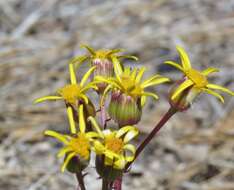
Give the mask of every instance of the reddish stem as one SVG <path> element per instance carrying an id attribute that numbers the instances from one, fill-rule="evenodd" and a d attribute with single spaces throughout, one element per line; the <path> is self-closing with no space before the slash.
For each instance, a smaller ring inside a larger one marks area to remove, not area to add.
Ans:
<path id="1" fill-rule="evenodd" d="M 106 103 L 100 105 L 100 118 L 101 124 L 104 130 L 106 127 L 106 113 L 105 108 L 105 104 Z M 102 95 L 100 95 L 100 99 L 102 99 Z"/>
<path id="2" fill-rule="evenodd" d="M 79 184 L 78 188 L 76 189 L 80 190 L 78 189 L 82 190 L 86 190 L 84 182 L 84 179 L 82 178 L 84 178 L 81 172 L 77 172 L 76 175 L 77 180 Z"/>
<path id="3" fill-rule="evenodd" d="M 122 177 L 121 177 L 117 179 L 113 182 L 113 189 L 116 190 L 122 190 Z"/>
<path id="4" fill-rule="evenodd" d="M 153 138 L 157 133 L 164 125 L 177 111 L 175 108 L 171 107 L 170 108 L 167 112 L 161 119 L 159 122 L 154 128 L 151 132 L 146 138 L 140 145 L 137 149 L 136 152 L 135 157 L 133 161 L 128 163 L 125 168 L 125 171 L 129 171 L 128 170 L 131 165 L 136 159 L 146 146 Z"/>

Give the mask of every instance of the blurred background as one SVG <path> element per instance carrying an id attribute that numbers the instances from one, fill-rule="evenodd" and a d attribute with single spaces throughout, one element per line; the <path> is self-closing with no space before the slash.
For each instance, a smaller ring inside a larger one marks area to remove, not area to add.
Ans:
<path id="1" fill-rule="evenodd" d="M 96 49 L 103 48 L 126 48 L 126 53 L 135 55 L 141 58 L 139 62 L 148 68 L 148 75 L 158 72 L 175 80 L 180 79 L 182 73 L 162 64 L 166 60 L 179 60 L 175 47 L 178 44 L 184 47 L 189 54 L 193 65 L 196 69 L 203 69 L 209 66 L 221 68 L 221 72 L 213 75 L 209 80 L 234 90 L 234 0 L 228 0 L 88 0 L 0 0 L 0 170 L 0 190 L 74 190 L 76 182 L 73 176 L 67 173 L 62 174 L 59 170 L 61 161 L 57 159 L 55 155 L 61 144 L 43 136 L 43 130 L 48 129 L 63 131 L 68 125 L 63 103 L 59 102 L 48 102 L 38 105 L 31 105 L 34 99 L 41 96 L 54 93 L 57 88 L 66 84 L 69 78 L 67 67 L 68 60 L 74 56 L 87 53 L 79 47 L 81 43 L 89 44 Z M 234 98 L 226 97 L 224 106 L 213 97 L 203 94 L 186 113 L 180 113 L 173 117 L 154 139 L 134 165 L 130 173 L 126 175 L 124 182 L 124 189 L 149 190 L 230 190 L 234 189 Z M 167 95 L 171 85 L 162 85 L 149 90 L 156 91 L 160 96 L 160 101 L 156 102 L 149 101 L 145 109 L 145 114 L 139 126 L 141 133 L 140 140 L 145 137 L 168 108 Z M 99 189 L 100 181 L 92 168 L 85 179 L 89 190 Z"/>

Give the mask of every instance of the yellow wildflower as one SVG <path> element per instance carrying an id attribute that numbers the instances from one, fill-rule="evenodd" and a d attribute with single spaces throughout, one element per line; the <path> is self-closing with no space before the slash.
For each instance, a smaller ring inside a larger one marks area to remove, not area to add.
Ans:
<path id="1" fill-rule="evenodd" d="M 75 65 L 79 65 L 87 60 L 91 63 L 91 66 L 95 66 L 96 67 L 93 74 L 93 77 L 98 76 L 108 77 L 112 77 L 114 72 L 113 73 L 113 68 L 114 60 L 117 60 L 123 58 L 128 58 L 136 60 L 138 59 L 134 56 L 126 55 L 119 55 L 117 54 L 124 50 L 120 49 L 108 50 L 101 49 L 96 51 L 94 49 L 87 45 L 83 45 L 80 47 L 86 48 L 89 52 L 89 54 L 87 55 L 79 56 L 75 57 L 70 61 Z M 97 84 L 98 88 L 97 92 L 102 94 L 106 87 L 106 84 L 104 83 L 99 83 Z"/>
<path id="2" fill-rule="evenodd" d="M 64 162 L 62 165 L 61 170 L 63 173 L 71 159 L 74 157 L 78 156 L 81 162 L 84 161 L 88 161 L 90 157 L 91 144 L 90 144 L 93 140 L 93 138 L 100 136 L 95 132 L 86 132 L 86 124 L 84 119 L 83 106 L 84 105 L 80 105 L 79 108 L 79 132 L 77 132 L 76 127 L 73 134 L 71 135 L 66 135 L 58 133 L 54 131 L 49 130 L 45 131 L 45 135 L 51 136 L 57 139 L 62 142 L 65 146 L 57 153 L 58 157 L 62 157 L 62 156 L 66 155 Z M 75 122 L 74 121 L 70 121 L 70 124 Z M 71 119 L 73 118 L 69 118 L 69 120 Z"/>
<path id="3" fill-rule="evenodd" d="M 180 96 L 185 90 L 189 89 L 189 93 L 187 97 L 187 100 L 190 104 L 194 98 L 202 92 L 204 92 L 212 95 L 216 97 L 223 103 L 224 103 L 224 98 L 218 93 L 214 91 L 213 90 L 213 89 L 218 90 L 220 90 L 234 96 L 234 92 L 226 88 L 219 85 L 209 83 L 207 77 L 210 73 L 216 72 L 220 71 L 216 68 L 208 68 L 202 71 L 199 71 L 191 67 L 190 61 L 188 56 L 184 49 L 182 47 L 178 46 L 177 45 L 177 50 L 180 56 L 181 61 L 182 65 L 179 65 L 179 64 L 172 61 L 166 61 L 165 64 L 168 64 L 180 70 L 180 71 L 184 73 L 185 77 L 183 83 L 176 89 L 172 95 L 172 100 L 174 100 Z"/>
<path id="4" fill-rule="evenodd" d="M 147 92 L 144 89 L 148 87 L 160 84 L 169 81 L 169 79 L 165 77 L 159 75 L 155 75 L 141 82 L 142 77 L 146 69 L 143 67 L 139 70 L 135 68 L 131 71 L 130 67 L 128 67 L 122 68 L 118 60 L 114 60 L 114 69 L 116 77 L 108 78 L 109 79 L 102 77 L 96 77 L 96 80 L 105 82 L 110 85 L 106 88 L 103 98 L 107 94 L 110 89 L 113 89 L 118 91 L 129 96 L 135 100 L 139 99 L 140 97 L 141 102 L 141 106 L 143 106 L 145 102 L 147 96 L 150 96 L 156 99 L 158 99 L 158 97 L 155 93 Z"/>
<path id="5" fill-rule="evenodd" d="M 103 49 L 97 50 L 96 51 L 91 47 L 87 45 L 81 45 L 82 48 L 86 48 L 88 50 L 89 54 L 87 55 L 79 56 L 75 57 L 70 61 L 74 63 L 74 64 L 78 63 L 79 64 L 84 62 L 87 60 L 89 60 L 91 62 L 92 66 L 96 66 L 100 64 L 98 63 L 105 65 L 104 63 L 106 60 L 106 65 L 109 65 L 110 68 L 112 66 L 108 63 L 113 64 L 113 60 L 116 59 L 124 58 L 128 58 L 132 59 L 137 60 L 137 57 L 129 55 L 120 55 L 116 54 L 119 53 L 123 51 L 123 49 L 118 49 L 108 50 Z"/>
<path id="6" fill-rule="evenodd" d="M 94 71 L 95 67 L 90 68 L 87 72 L 82 78 L 80 83 L 77 83 L 76 75 L 74 70 L 74 66 L 70 61 L 69 65 L 70 79 L 71 83 L 62 88 L 61 88 L 57 91 L 58 95 L 54 96 L 46 96 L 39 98 L 34 101 L 34 103 L 39 103 L 43 102 L 47 100 L 64 100 L 67 105 L 67 113 L 69 118 L 71 118 L 69 121 L 73 123 L 70 123 L 70 126 L 74 126 L 74 122 L 73 115 L 72 106 L 78 106 L 80 100 L 86 104 L 87 106 L 91 106 L 92 108 L 92 104 L 89 99 L 86 93 L 89 89 L 97 89 L 97 86 L 95 85 L 95 81 L 91 82 L 87 84 L 86 83 L 87 80 L 93 71 Z M 74 131 L 74 127 L 70 129 L 73 134 Z"/>
<path id="7" fill-rule="evenodd" d="M 90 89 L 97 89 L 95 82 L 91 82 L 87 84 L 85 84 L 87 80 L 92 73 L 94 71 L 95 67 L 90 68 L 87 72 L 83 77 L 80 83 L 77 83 L 77 81 L 74 69 L 74 65 L 71 63 L 69 63 L 70 79 L 71 83 L 67 85 L 62 88 L 61 88 L 56 92 L 60 95 L 58 96 L 46 96 L 39 98 L 34 101 L 34 103 L 38 103 L 42 102 L 46 100 L 58 100 L 62 99 L 66 101 L 65 102 L 72 104 L 76 104 L 78 100 L 82 100 L 87 104 L 88 104 L 89 100 L 85 93 Z"/>
<path id="8" fill-rule="evenodd" d="M 104 163 L 106 166 L 110 166 L 114 168 L 115 169 L 122 170 L 128 162 L 130 162 L 135 159 L 134 158 L 136 149 L 134 145 L 128 143 L 131 140 L 139 134 L 138 130 L 135 127 L 131 126 L 125 126 L 118 130 L 112 131 L 108 129 L 101 131 L 100 128 L 97 123 L 93 117 L 89 117 L 88 119 L 90 120 L 92 124 L 96 129 L 99 135 L 100 139 L 101 140 L 95 140 L 93 144 L 94 148 L 94 152 L 95 151 L 97 155 L 103 155 L 104 157 Z"/>

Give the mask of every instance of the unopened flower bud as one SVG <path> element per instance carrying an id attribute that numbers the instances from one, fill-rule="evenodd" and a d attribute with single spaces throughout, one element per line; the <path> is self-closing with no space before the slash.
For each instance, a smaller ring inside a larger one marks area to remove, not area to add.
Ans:
<path id="1" fill-rule="evenodd" d="M 114 73 L 112 60 L 105 55 L 105 52 L 100 52 L 100 53 L 96 55 L 98 56 L 91 61 L 92 66 L 94 66 L 96 67 L 95 71 L 94 69 L 93 78 L 95 78 L 95 76 L 99 76 L 106 77 L 108 78 L 113 76 L 113 71 Z M 107 85 L 107 84 L 103 82 L 104 83 L 98 83 L 97 85 L 99 94 L 100 93 L 102 93 L 105 89 Z M 100 55 L 100 56 L 97 55 L 101 54 Z M 102 55 L 104 56 L 101 56 Z"/>
<path id="2" fill-rule="evenodd" d="M 200 90 L 193 87 L 192 86 L 186 89 L 181 93 L 173 99 L 172 98 L 173 95 L 175 91 L 178 87 L 179 86 L 187 79 L 185 78 L 175 83 L 171 90 L 169 94 L 169 99 L 170 105 L 176 109 L 177 110 L 183 112 L 181 111 L 185 111 L 190 108 L 191 105 L 195 98 L 200 94 Z"/>
<path id="3" fill-rule="evenodd" d="M 118 126 L 132 125 L 136 124 L 140 121 L 142 113 L 142 109 L 140 104 L 138 100 L 136 100 L 133 98 L 132 97 L 120 92 L 121 91 L 116 91 L 112 93 L 112 94 L 110 102 L 108 109 L 109 114 L 112 119 L 120 125 Z"/>

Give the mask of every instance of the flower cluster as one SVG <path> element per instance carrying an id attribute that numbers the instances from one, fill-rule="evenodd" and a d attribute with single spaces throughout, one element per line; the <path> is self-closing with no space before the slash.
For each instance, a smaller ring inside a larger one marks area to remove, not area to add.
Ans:
<path id="1" fill-rule="evenodd" d="M 148 91 L 147 88 L 171 81 L 169 78 L 156 74 L 144 80 L 145 67 L 137 68 L 125 67 L 122 59 L 127 58 L 137 60 L 135 56 L 119 54 L 124 51 L 122 49 L 106 50 L 96 50 L 86 45 L 81 45 L 88 50 L 88 54 L 75 57 L 69 62 L 68 67 L 70 75 L 70 83 L 58 89 L 54 95 L 46 96 L 36 99 L 34 103 L 40 103 L 49 100 L 62 100 L 65 104 L 70 128 L 68 134 L 63 134 L 49 130 L 45 131 L 45 135 L 55 138 L 63 143 L 64 145 L 58 153 L 58 157 L 63 157 L 62 171 L 66 170 L 77 175 L 81 189 L 85 189 L 83 180 L 84 176 L 82 173 L 89 164 L 93 154 L 96 161 L 95 166 L 97 172 L 103 180 L 103 190 L 111 189 L 116 180 L 122 177 L 132 163 L 157 132 L 174 113 L 188 109 L 196 97 L 203 92 L 210 94 L 218 98 L 223 103 L 225 98 L 213 90 L 220 90 L 234 96 L 232 91 L 224 87 L 214 84 L 209 83 L 207 77 L 211 73 L 219 71 L 215 68 L 209 68 L 202 71 L 199 71 L 191 67 L 190 61 L 188 56 L 182 47 L 176 46 L 181 59 L 181 65 L 172 61 L 166 61 L 165 64 L 168 64 L 176 68 L 183 73 L 182 79 L 175 83 L 170 92 L 169 100 L 171 107 L 168 112 L 144 141 L 136 148 L 134 141 L 139 133 L 138 129 L 136 125 L 141 119 L 143 109 L 148 96 L 158 101 L 159 97 L 156 93 Z M 79 82 L 76 77 L 80 65 L 88 61 L 90 64 L 88 69 Z M 91 90 L 96 91 L 100 101 L 96 106 L 93 99 L 86 93 Z M 108 120 L 113 120 L 117 126 L 108 126 Z M 101 124 L 98 123 L 101 119 Z"/>

